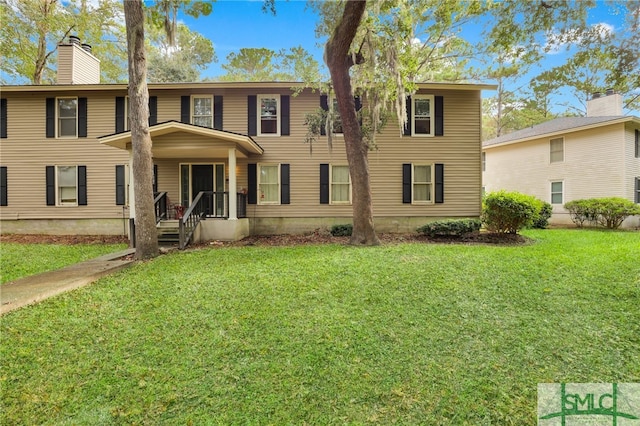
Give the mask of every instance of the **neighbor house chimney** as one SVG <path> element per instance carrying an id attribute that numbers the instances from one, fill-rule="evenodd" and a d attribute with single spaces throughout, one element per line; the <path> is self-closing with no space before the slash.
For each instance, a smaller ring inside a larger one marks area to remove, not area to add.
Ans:
<path id="1" fill-rule="evenodd" d="M 68 36 L 68 42 L 58 44 L 58 59 L 57 84 L 100 84 L 100 61 L 92 55 L 90 44 L 82 44 L 77 36 Z"/>
<path id="2" fill-rule="evenodd" d="M 592 99 L 587 101 L 587 117 L 606 116 L 623 116 L 622 107 L 623 100 L 621 94 L 615 93 L 615 89 L 606 89 L 606 96 L 602 96 L 600 92 L 594 92 Z"/>

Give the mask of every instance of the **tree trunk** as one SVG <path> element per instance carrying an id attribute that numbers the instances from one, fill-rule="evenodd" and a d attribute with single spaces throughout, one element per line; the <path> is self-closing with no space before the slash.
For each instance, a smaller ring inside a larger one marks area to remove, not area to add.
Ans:
<path id="1" fill-rule="evenodd" d="M 326 46 L 325 59 L 330 72 L 333 86 L 342 122 L 342 126 L 353 191 L 352 207 L 353 211 L 353 232 L 349 244 L 358 245 L 378 245 L 380 242 L 374 230 L 372 200 L 368 163 L 368 147 L 364 142 L 361 129 L 356 112 L 349 71 L 352 65 L 363 62 L 362 55 L 350 55 L 350 47 L 355 36 L 366 7 L 366 1 L 351 0 L 346 2 L 342 17 Z"/>
<path id="2" fill-rule="evenodd" d="M 144 18 L 142 0 L 126 0 L 124 6 L 128 50 L 129 84 L 128 92 L 129 98 L 131 135 L 133 155 L 133 181 L 135 197 L 135 235 L 136 247 L 135 258 L 140 259 L 148 259 L 158 255 L 158 245 L 152 184 L 153 178 L 153 164 L 151 148 L 152 144 L 149 132 L 148 119 L 149 114 L 148 105 L 147 71 L 144 42 Z"/>

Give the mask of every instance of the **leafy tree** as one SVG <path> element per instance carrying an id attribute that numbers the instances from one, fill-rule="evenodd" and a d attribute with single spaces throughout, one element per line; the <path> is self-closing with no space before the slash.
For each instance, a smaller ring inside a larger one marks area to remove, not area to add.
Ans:
<path id="1" fill-rule="evenodd" d="M 124 77 L 123 66 L 126 57 L 123 45 L 123 28 L 117 17 L 122 16 L 122 4 L 114 0 L 103 0 L 96 4 L 87 0 L 71 0 L 62 2 L 58 0 L 4 0 L 0 5 L 0 36 L 2 40 L 0 44 L 0 54 L 3 59 L 3 71 L 11 80 L 19 83 L 28 80 L 31 84 L 56 83 L 56 73 L 54 67 L 58 44 L 64 41 L 68 35 L 78 35 L 82 40 L 91 44 L 95 55 L 101 58 L 101 72 L 103 81 L 111 82 L 122 81 Z"/>
<path id="2" fill-rule="evenodd" d="M 151 26 L 147 32 L 148 68 L 148 77 L 150 82 L 191 82 L 200 80 L 200 73 L 207 65 L 216 60 L 213 44 L 211 40 L 196 32 L 192 31 L 185 25 L 179 24 L 177 28 L 177 38 L 176 45 L 172 46 L 168 43 L 166 35 L 163 31 Z"/>
<path id="3" fill-rule="evenodd" d="M 226 58 L 227 62 L 221 66 L 227 72 L 219 79 L 223 81 L 310 81 L 316 82 L 320 80 L 319 64 L 301 45 L 288 50 L 284 49 L 277 52 L 266 48 L 242 48 L 237 52 L 230 53 Z"/>

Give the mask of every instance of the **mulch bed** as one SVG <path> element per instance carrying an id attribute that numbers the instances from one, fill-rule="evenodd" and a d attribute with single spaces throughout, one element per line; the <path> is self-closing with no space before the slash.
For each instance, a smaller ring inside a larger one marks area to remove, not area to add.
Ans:
<path id="1" fill-rule="evenodd" d="M 430 238 L 417 234 L 403 234 L 383 233 L 377 234 L 382 244 L 394 244 L 415 242 L 449 244 L 480 244 L 503 245 L 520 245 L 530 243 L 530 239 L 518 234 L 499 234 L 480 232 L 460 238 L 446 237 Z M 318 244 L 348 244 L 349 237 L 334 237 L 329 232 L 316 231 L 311 233 L 290 235 L 251 236 L 236 242 L 227 242 L 213 241 L 189 245 L 193 248 L 199 248 L 217 246 L 288 246 Z M 38 243 L 47 244 L 109 244 L 128 243 L 128 239 L 124 236 L 98 235 L 60 235 L 6 234 L 0 236 L 0 242 L 10 242 L 26 244 L 34 244 Z"/>

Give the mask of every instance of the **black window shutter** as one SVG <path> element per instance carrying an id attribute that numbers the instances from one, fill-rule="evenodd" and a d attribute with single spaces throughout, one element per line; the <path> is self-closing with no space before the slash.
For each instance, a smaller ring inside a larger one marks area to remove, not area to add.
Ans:
<path id="1" fill-rule="evenodd" d="M 320 164 L 320 204 L 329 204 L 329 164 Z"/>
<path id="2" fill-rule="evenodd" d="M 257 165 L 254 163 L 248 163 L 248 191 L 247 200 L 248 204 L 257 204 Z"/>
<path id="3" fill-rule="evenodd" d="M 444 129 L 443 108 L 443 96 L 435 96 L 435 136 L 444 136 Z"/>
<path id="4" fill-rule="evenodd" d="M 435 203 L 444 203 L 444 164 L 435 164 Z"/>
<path id="5" fill-rule="evenodd" d="M 635 156 L 636 158 L 640 158 L 640 130 L 635 130 Z"/>
<path id="6" fill-rule="evenodd" d="M 411 136 L 412 132 L 412 99 L 410 96 L 406 98 L 406 108 L 407 122 L 404 128 L 404 135 L 409 136 Z"/>
<path id="7" fill-rule="evenodd" d="M 46 205 L 51 206 L 55 206 L 55 166 L 46 166 Z"/>
<path id="8" fill-rule="evenodd" d="M 154 164 L 153 167 L 153 185 L 152 183 L 154 193 L 157 193 L 158 191 L 158 168 L 157 164 Z"/>
<path id="9" fill-rule="evenodd" d="M 257 96 L 253 95 L 249 95 L 247 102 L 248 110 L 247 108 L 248 114 L 248 134 L 251 136 L 257 136 Z"/>
<path id="10" fill-rule="evenodd" d="M 149 125 L 151 126 L 157 124 L 157 96 L 150 96 L 148 105 L 149 107 Z"/>
<path id="11" fill-rule="evenodd" d="M 78 137 L 87 137 L 87 98 L 82 97 L 78 99 Z"/>
<path id="12" fill-rule="evenodd" d="M 191 121 L 190 105 L 191 101 L 190 96 L 181 96 L 181 122 L 189 124 Z"/>
<path id="13" fill-rule="evenodd" d="M 120 133 L 125 131 L 125 97 L 115 97 L 115 133 Z"/>
<path id="14" fill-rule="evenodd" d="M 281 184 L 281 204 L 290 204 L 290 164 L 280 164 Z"/>
<path id="15" fill-rule="evenodd" d="M 77 169 L 78 189 L 77 187 L 78 195 L 78 205 L 87 205 L 87 185 L 86 166 L 78 166 Z"/>
<path id="16" fill-rule="evenodd" d="M 55 98 L 46 98 L 46 138 L 55 138 Z"/>
<path id="17" fill-rule="evenodd" d="M 1 168 L 0 166 L 0 206 L 7 206 L 8 204 L 7 187 L 7 168 L 6 166 L 2 166 Z"/>
<path id="18" fill-rule="evenodd" d="M 3 97 L 0 101 L 0 138 L 7 138 L 7 99 Z"/>
<path id="19" fill-rule="evenodd" d="M 290 95 L 282 95 L 280 100 L 281 104 L 281 125 L 280 134 L 283 136 L 290 136 Z"/>
<path id="20" fill-rule="evenodd" d="M 412 164 L 406 163 L 402 165 L 402 202 L 409 205 L 412 201 Z"/>
<path id="21" fill-rule="evenodd" d="M 356 113 L 359 113 L 362 108 L 361 98 L 359 96 L 355 96 L 354 99 Z M 362 116 L 359 117 L 359 123 L 361 127 L 362 125 Z"/>
<path id="22" fill-rule="evenodd" d="M 219 130 L 223 130 L 223 97 L 218 95 L 219 96 L 214 96 L 214 121 L 213 128 Z"/>
<path id="23" fill-rule="evenodd" d="M 635 203 L 640 203 L 640 177 L 636 177 L 635 180 L 635 192 L 636 190 L 635 197 Z"/>
<path id="24" fill-rule="evenodd" d="M 116 181 L 115 185 L 116 205 L 124 205 L 126 198 L 125 190 L 126 192 L 125 179 L 125 165 L 115 165 L 115 175 Z"/>
<path id="25" fill-rule="evenodd" d="M 328 104 L 328 96 L 326 95 L 321 95 L 320 98 L 320 108 L 326 112 L 328 112 L 329 109 Z M 321 123 L 320 134 L 322 135 L 326 135 L 326 127 L 324 121 Z"/>

